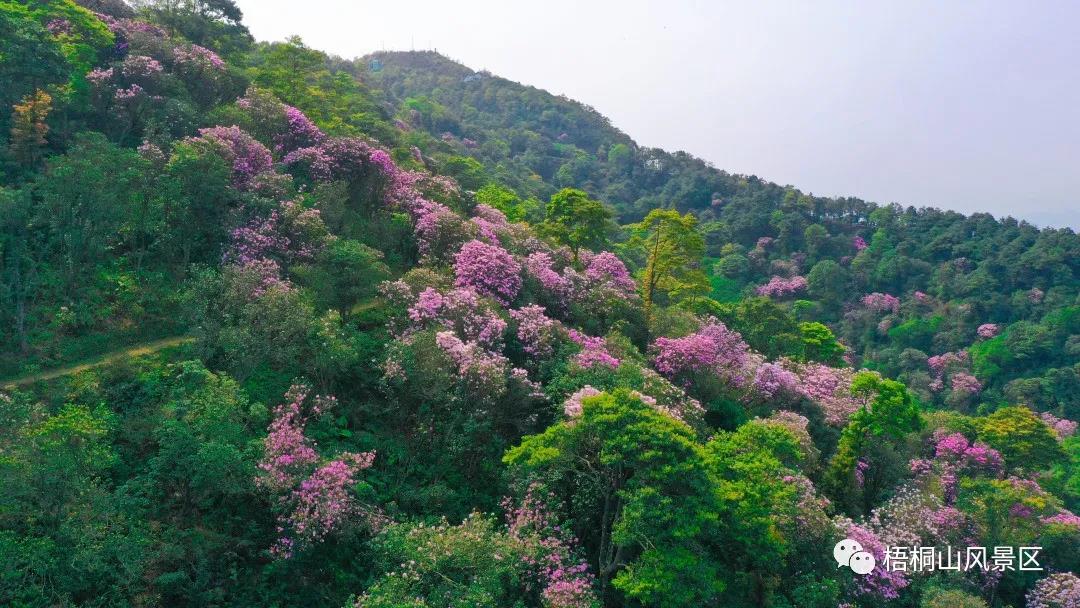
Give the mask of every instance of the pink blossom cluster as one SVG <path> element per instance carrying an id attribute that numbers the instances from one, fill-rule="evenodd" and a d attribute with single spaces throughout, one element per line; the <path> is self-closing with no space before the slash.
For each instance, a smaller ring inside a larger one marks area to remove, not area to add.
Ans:
<path id="1" fill-rule="evenodd" d="M 60 18 L 56 18 L 47 22 L 45 27 L 53 36 L 58 36 L 72 33 L 72 23 L 66 19 Z"/>
<path id="2" fill-rule="evenodd" d="M 588 369 L 599 364 L 614 369 L 620 365 L 620 360 L 612 355 L 607 349 L 606 340 L 601 337 L 594 337 L 583 334 L 571 328 L 568 333 L 571 340 L 580 346 L 582 350 L 574 356 L 573 361 L 582 368 Z"/>
<path id="3" fill-rule="evenodd" d="M 296 139 L 314 140 L 314 144 L 292 150 L 282 160 L 283 164 L 292 171 L 299 171 L 316 181 L 350 180 L 368 177 L 378 177 L 385 179 L 398 170 L 386 152 L 373 146 L 363 139 L 356 137 L 323 138 L 316 135 L 312 125 L 305 124 L 306 116 L 301 120 L 297 110 L 291 116 L 289 128 L 297 128 Z M 302 142 L 282 142 L 283 150 L 288 145 Z M 288 119 L 290 114 L 286 109 Z"/>
<path id="4" fill-rule="evenodd" d="M 465 342 L 448 330 L 436 334 L 436 343 L 450 358 L 454 362 L 461 380 L 472 395 L 485 398 L 499 398 L 507 392 L 507 378 L 525 386 L 534 394 L 539 393 L 539 386 L 529 380 L 526 372 L 517 368 L 512 368 L 508 359 L 503 355 L 489 351 L 475 341 Z"/>
<path id="5" fill-rule="evenodd" d="M 866 397 L 858 397 L 852 394 L 851 388 L 855 373 L 852 368 L 834 368 L 818 363 L 808 363 L 798 366 L 797 372 L 803 394 L 821 408 L 828 424 L 836 426 L 843 426 L 851 416 L 866 404 Z"/>
<path id="6" fill-rule="evenodd" d="M 475 342 L 483 348 L 496 353 L 502 349 L 503 336 L 508 324 L 471 288 L 456 288 L 443 294 L 433 288 L 427 288 L 418 295 L 414 304 L 408 308 L 408 315 L 411 322 L 413 331 L 420 330 L 433 324 L 452 331 L 466 341 Z"/>
<path id="7" fill-rule="evenodd" d="M 1080 577 L 1068 572 L 1053 573 L 1035 583 L 1033 588 L 1026 595 L 1026 608 L 1080 608 Z"/>
<path id="8" fill-rule="evenodd" d="M 856 577 L 856 587 L 859 594 L 873 596 L 886 600 L 897 599 L 900 591 L 910 585 L 905 572 L 880 567 L 875 569 L 866 575 Z M 851 522 L 841 526 L 841 531 L 844 537 L 857 541 L 862 546 L 863 550 L 871 553 L 878 564 L 884 563 L 886 546 L 875 533 L 868 528 Z"/>
<path id="9" fill-rule="evenodd" d="M 918 290 L 914 292 L 914 296 L 917 302 L 921 304 L 925 304 L 929 303 L 932 299 L 930 295 L 922 291 Z"/>
<path id="10" fill-rule="evenodd" d="M 1043 300 L 1045 295 L 1044 291 L 1038 288 L 1032 288 L 1028 293 L 1028 299 L 1031 303 L 1036 304 L 1040 304 Z"/>
<path id="11" fill-rule="evenodd" d="M 232 180 L 234 187 L 240 190 L 248 190 L 258 176 L 273 172 L 273 157 L 268 149 L 237 126 L 216 126 L 201 129 L 197 138 L 191 141 L 203 142 L 212 146 L 232 168 Z"/>
<path id="12" fill-rule="evenodd" d="M 333 239 L 322 220 L 318 210 L 306 208 L 294 201 L 284 201 L 266 217 L 254 217 L 248 224 L 236 228 L 231 232 L 230 245 L 223 255 L 223 262 L 244 265 L 261 258 L 275 258 L 287 261 L 311 260 Z"/>
<path id="13" fill-rule="evenodd" d="M 886 312 L 894 314 L 898 312 L 900 305 L 900 300 L 896 297 L 889 294 L 877 292 L 873 292 L 864 296 L 861 301 L 864 307 L 872 311 L 881 313 Z"/>
<path id="14" fill-rule="evenodd" d="M 458 287 L 472 287 L 483 295 L 491 296 L 504 305 L 508 305 L 517 295 L 522 285 L 521 266 L 507 251 L 496 245 L 490 245 L 478 240 L 474 240 L 463 245 L 460 251 L 456 254 L 454 268 L 456 278 L 455 283 Z"/>
<path id="15" fill-rule="evenodd" d="M 158 26 L 147 22 L 131 19 L 123 18 L 118 19 L 106 14 L 95 12 L 94 14 L 96 18 L 104 23 L 114 33 L 129 38 L 133 37 L 137 34 L 141 34 L 161 39 L 168 38 L 168 34 L 165 30 Z"/>
<path id="16" fill-rule="evenodd" d="M 966 515 L 955 508 L 942 503 L 935 494 L 926 491 L 917 484 L 906 484 L 900 486 L 886 502 L 874 508 L 864 523 L 886 546 L 923 546 L 936 543 L 944 544 L 957 539 L 957 535 L 967 530 L 968 522 Z"/>
<path id="17" fill-rule="evenodd" d="M 651 346 L 653 367 L 668 379 L 681 379 L 687 386 L 697 374 L 714 374 L 726 379 L 739 386 L 745 382 L 744 373 L 750 359 L 750 349 L 739 334 L 718 321 L 711 321 L 698 331 L 682 338 L 658 337 Z"/>
<path id="18" fill-rule="evenodd" d="M 114 76 L 114 72 L 113 68 L 102 69 L 100 68 L 96 68 L 86 74 L 86 79 L 92 86 L 101 87 L 111 81 Z"/>
<path id="19" fill-rule="evenodd" d="M 1040 519 L 1041 522 L 1048 525 L 1055 525 L 1068 526 L 1080 528 L 1080 517 L 1067 510 L 1063 510 L 1052 516 L 1047 516 Z"/>
<path id="20" fill-rule="evenodd" d="M 135 83 L 126 88 L 119 88 L 114 91 L 114 100 L 119 103 L 126 103 L 134 101 L 142 97 L 145 93 L 145 89 L 137 83 Z"/>
<path id="21" fill-rule="evenodd" d="M 590 287 L 606 288 L 622 296 L 629 296 L 635 293 L 637 286 L 623 262 L 614 253 L 604 251 L 599 253 L 583 252 L 580 258 L 585 265 L 584 275 L 590 282 Z"/>
<path id="22" fill-rule="evenodd" d="M 275 260 L 267 258 L 260 258 L 247 261 L 242 264 L 228 264 L 223 267 L 223 274 L 230 279 L 227 283 L 230 289 L 231 299 L 235 301 L 244 301 L 261 297 L 270 291 L 287 292 L 292 290 L 293 286 L 282 274 L 281 267 Z"/>
<path id="23" fill-rule="evenodd" d="M 534 551 L 527 552 L 524 559 L 527 567 L 534 572 L 543 588 L 541 594 L 545 608 L 591 608 L 600 604 L 593 588 L 595 584 L 594 578 L 585 562 L 574 559 L 573 552 L 576 540 L 564 527 L 560 526 L 547 505 L 548 501 L 554 500 L 553 495 L 542 496 L 538 485 L 534 484 L 529 487 L 523 500 L 516 508 L 509 499 L 503 501 L 510 537 L 535 547 Z"/>
<path id="24" fill-rule="evenodd" d="M 126 58 L 122 63 L 120 67 L 120 72 L 124 78 L 132 80 L 143 80 L 155 78 L 163 72 L 164 68 L 160 62 L 150 57 L 139 55 L 133 55 Z"/>
<path id="25" fill-rule="evenodd" d="M 275 407 L 268 435 L 264 442 L 264 453 L 258 465 L 259 473 L 256 481 L 259 486 L 274 494 L 281 514 L 278 530 L 280 535 L 271 550 L 275 558 L 288 559 L 299 548 L 321 541 L 349 517 L 362 511 L 349 492 L 359 471 L 370 467 L 374 459 L 374 452 L 356 454 L 345 452 L 321 466 L 316 466 L 319 460 L 314 443 L 306 436 L 305 429 L 308 419 L 326 412 L 336 404 L 335 398 L 317 396 L 309 399 L 309 388 L 295 384 L 286 394 L 286 402 Z"/>
<path id="26" fill-rule="evenodd" d="M 288 153 L 301 148 L 306 148 L 319 145 L 325 138 L 325 134 L 300 110 L 287 104 L 284 108 L 285 118 L 285 130 L 274 137 L 275 150 Z"/>
<path id="27" fill-rule="evenodd" d="M 226 66 L 225 62 L 214 51 L 198 45 L 193 44 L 189 46 L 179 46 L 173 49 L 173 58 L 177 65 L 183 68 L 187 67 L 201 70 L 221 72 L 225 70 Z"/>
<path id="28" fill-rule="evenodd" d="M 755 247 L 762 250 L 766 249 L 775 239 L 767 236 L 764 236 L 757 239 Z"/>
<path id="29" fill-rule="evenodd" d="M 965 351 L 959 351 L 955 352 L 949 352 L 934 356 L 929 357 L 927 361 L 928 366 L 932 374 L 936 376 L 940 376 L 954 367 L 967 365 L 969 361 L 969 354 Z"/>
<path id="30" fill-rule="evenodd" d="M 285 395 L 286 402 L 275 407 L 273 413 L 274 417 L 270 424 L 268 435 L 264 441 L 264 455 L 257 466 L 262 473 L 256 480 L 261 487 L 280 492 L 294 485 L 302 474 L 319 459 L 314 444 L 305 436 L 305 427 L 308 416 L 306 409 L 310 409 L 311 413 L 317 414 L 327 409 L 330 404 L 325 398 L 315 397 L 305 409 L 305 404 L 309 396 L 309 389 L 302 385 L 293 385 Z"/>
<path id="31" fill-rule="evenodd" d="M 790 278 L 786 278 L 778 276 L 773 276 L 768 283 L 758 287 L 755 292 L 759 295 L 767 296 L 777 298 L 782 298 L 792 296 L 805 290 L 808 284 L 806 278 L 802 276 L 795 276 Z"/>
<path id="32" fill-rule="evenodd" d="M 959 433 L 941 435 L 937 440 L 935 451 L 935 458 L 939 463 L 957 466 L 963 469 L 980 471 L 999 476 L 1003 470 L 1003 458 L 999 452 L 980 442 L 971 443 L 965 436 Z M 913 465 L 912 470 L 916 470 Z"/>
<path id="33" fill-rule="evenodd" d="M 1060 418 L 1049 412 L 1042 412 L 1040 417 L 1054 432 L 1059 440 L 1064 440 L 1074 435 L 1080 425 L 1076 422 L 1065 418 Z"/>
<path id="34" fill-rule="evenodd" d="M 756 367 L 752 382 L 752 392 L 755 397 L 767 400 L 783 395 L 793 395 L 801 393 L 801 385 L 799 376 L 778 363 L 772 362 L 764 362 Z"/>
<path id="35" fill-rule="evenodd" d="M 999 325 L 991 323 L 981 324 L 977 329 L 977 334 L 979 338 L 986 339 L 992 338 L 997 335 L 1000 331 Z"/>
<path id="36" fill-rule="evenodd" d="M 537 281 L 544 290 L 553 296 L 560 299 L 569 297 L 569 285 L 567 280 L 558 272 L 554 268 L 554 262 L 550 254 L 543 252 L 535 252 L 528 255 L 524 263 L 525 272 Z"/>
<path id="37" fill-rule="evenodd" d="M 868 247 L 868 245 L 863 237 L 856 235 L 852 240 L 852 245 L 854 249 L 858 252 L 862 251 Z"/>
<path id="38" fill-rule="evenodd" d="M 500 235 L 505 233 L 511 227 L 505 215 L 499 210 L 484 204 L 478 204 L 474 211 L 474 217 L 471 218 L 471 222 L 476 226 L 478 235 L 480 239 L 492 245 L 500 245 Z"/>
<path id="39" fill-rule="evenodd" d="M 596 389 L 590 385 L 586 385 L 567 398 L 563 405 L 564 409 L 564 415 L 568 418 L 572 419 L 581 416 L 583 412 L 583 399 L 596 396 L 602 394 L 602 391 Z"/>
<path id="40" fill-rule="evenodd" d="M 818 495 L 812 481 L 803 474 L 786 475 L 780 479 L 785 483 L 793 486 L 798 496 L 794 517 L 780 516 L 782 522 L 786 521 L 793 528 L 790 533 L 811 538 L 819 538 L 832 532 L 831 523 L 826 512 L 831 503 L 827 498 Z"/>
<path id="41" fill-rule="evenodd" d="M 538 305 L 530 305 L 508 312 L 517 325 L 516 335 L 523 348 L 524 352 L 534 357 L 546 357 L 552 354 L 555 345 L 558 322 L 546 316 L 544 308 Z"/>
<path id="42" fill-rule="evenodd" d="M 345 452 L 337 458 L 319 467 L 295 489 L 291 497 L 294 507 L 286 520 L 296 538 L 306 544 L 313 544 L 319 542 L 338 527 L 347 518 L 357 513 L 360 507 L 349 491 L 356 482 L 356 477 L 359 472 L 370 467 L 374 463 L 375 452 L 357 454 Z M 288 557 L 288 553 L 296 546 L 292 537 L 284 537 L 290 540 L 276 545 L 282 557 Z"/>
<path id="43" fill-rule="evenodd" d="M 863 459 L 859 459 L 856 463 L 854 474 L 855 483 L 858 488 L 863 488 L 865 481 L 865 474 L 868 469 L 869 471 L 870 466 L 869 462 Z"/>
<path id="44" fill-rule="evenodd" d="M 435 257 L 454 243 L 460 243 L 459 237 L 465 237 L 462 219 L 447 207 L 439 203 L 425 199 L 420 199 L 412 208 L 412 216 L 414 220 L 414 231 L 417 241 L 418 249 L 422 257 L 426 259 Z"/>
<path id="45" fill-rule="evenodd" d="M 950 377 L 951 386 L 953 393 L 957 395 L 974 395 L 981 391 L 982 385 L 980 381 L 974 376 L 966 372 L 956 372 Z"/>

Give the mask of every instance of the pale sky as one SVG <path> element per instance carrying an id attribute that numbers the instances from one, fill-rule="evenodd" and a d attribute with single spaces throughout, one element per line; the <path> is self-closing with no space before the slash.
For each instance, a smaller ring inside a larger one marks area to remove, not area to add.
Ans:
<path id="1" fill-rule="evenodd" d="M 263 41 L 300 35 L 309 46 L 349 58 L 380 50 L 434 49 L 464 64 L 590 104 L 640 144 L 690 152 L 728 171 L 753 175 L 820 195 L 851 195 L 877 202 L 894 202 L 1015 216 L 1043 225 L 1080 227 L 1080 2 L 838 1 L 775 2 L 499 0 L 432 1 L 238 0 L 253 35 Z"/>

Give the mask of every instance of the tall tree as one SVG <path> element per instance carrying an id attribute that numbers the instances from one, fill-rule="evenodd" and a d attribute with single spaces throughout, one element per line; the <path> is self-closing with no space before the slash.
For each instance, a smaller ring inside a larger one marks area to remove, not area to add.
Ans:
<path id="1" fill-rule="evenodd" d="M 601 249 L 606 245 L 610 232 L 614 229 L 613 212 L 602 203 L 589 198 L 585 191 L 569 188 L 564 188 L 552 196 L 546 210 L 546 218 L 541 227 L 542 231 L 559 243 L 570 248 L 576 262 L 581 248 Z"/>
<path id="2" fill-rule="evenodd" d="M 700 261 L 704 253 L 704 239 L 697 229 L 697 218 L 689 212 L 684 215 L 669 209 L 655 209 L 648 214 L 643 221 L 635 226 L 637 233 L 630 241 L 629 246 L 644 252 L 645 265 L 640 277 L 646 327 L 651 322 L 654 303 L 658 294 L 678 297 L 683 294 L 709 290 L 708 279 L 700 267 Z"/>

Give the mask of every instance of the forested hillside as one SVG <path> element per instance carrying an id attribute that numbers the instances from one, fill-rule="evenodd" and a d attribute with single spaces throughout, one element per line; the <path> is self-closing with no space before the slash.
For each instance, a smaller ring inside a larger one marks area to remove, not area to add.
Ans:
<path id="1" fill-rule="evenodd" d="M 0 606 L 648 607 L 729 606 L 1066 607 L 1080 601 L 1080 313 L 1077 234 L 1013 220 L 815 197 L 752 177 L 727 174 L 688 154 L 641 148 L 596 112 L 570 100 L 471 70 L 432 53 L 382 53 L 353 61 L 328 56 L 303 42 L 256 43 L 232 1 L 0 0 L 0 513 Z M 890 548 L 1038 547 L 1038 568 L 887 569 Z M 832 547 L 846 537 L 857 541 L 880 565 L 866 576 L 837 566 Z"/>

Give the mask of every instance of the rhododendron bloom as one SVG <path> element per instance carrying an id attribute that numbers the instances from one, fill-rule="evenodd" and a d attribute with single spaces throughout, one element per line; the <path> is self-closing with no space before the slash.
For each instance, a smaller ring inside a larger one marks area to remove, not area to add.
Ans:
<path id="1" fill-rule="evenodd" d="M 951 376 L 951 387 L 954 393 L 964 395 L 976 394 L 981 390 L 982 386 L 976 377 L 970 374 L 963 372 L 957 372 Z"/>
<path id="2" fill-rule="evenodd" d="M 713 373 L 725 378 L 740 387 L 745 381 L 744 374 L 748 365 L 750 354 L 749 346 L 743 341 L 740 334 L 729 329 L 721 322 L 710 322 L 697 332 L 681 338 L 657 338 L 651 348 L 653 355 L 652 359 L 655 369 L 668 378 L 683 377 L 686 384 L 690 384 L 690 378 L 685 376 L 700 373 Z"/>
<path id="3" fill-rule="evenodd" d="M 620 259 L 612 253 L 606 251 L 593 255 L 583 256 L 583 261 L 587 259 L 584 275 L 592 282 L 611 288 L 626 295 L 633 294 L 636 290 L 637 286 L 626 267 Z"/>
<path id="4" fill-rule="evenodd" d="M 856 586 L 861 594 L 876 596 L 886 600 L 897 599 L 900 591 L 909 585 L 906 573 L 883 567 L 877 567 L 867 575 L 855 577 Z M 849 522 L 843 522 L 838 526 L 843 537 L 849 538 L 858 542 L 865 551 L 871 553 L 879 566 L 885 563 L 885 556 L 886 546 L 878 536 L 868 528 Z"/>
<path id="5" fill-rule="evenodd" d="M 336 404 L 336 398 L 317 396 L 310 399 L 307 387 L 295 384 L 286 395 L 286 402 L 275 407 L 268 435 L 264 442 L 264 454 L 258 465 L 257 485 L 275 494 L 280 515 L 278 528 L 279 536 L 271 550 L 273 556 L 280 559 L 289 559 L 296 549 L 320 541 L 335 530 L 349 517 L 364 511 L 349 492 L 358 472 L 371 466 L 375 456 L 374 452 L 360 453 L 343 452 L 325 464 L 317 466 L 319 459 L 314 442 L 306 436 L 305 429 L 308 419 L 326 412 Z M 376 517 L 372 512 L 370 518 L 373 523 Z"/>
<path id="6" fill-rule="evenodd" d="M 987 339 L 994 337 L 1000 332 L 1000 328 L 997 324 L 989 323 L 980 325 L 977 329 L 977 334 L 980 338 Z"/>
<path id="7" fill-rule="evenodd" d="M 226 67 L 225 62 L 214 52 L 209 49 L 198 45 L 193 44 L 188 47 L 179 46 L 173 49 L 173 59 L 180 66 L 191 66 L 200 69 L 207 69 L 215 71 L 224 71 Z"/>
<path id="8" fill-rule="evenodd" d="M 233 173 L 232 177 L 233 185 L 240 190 L 248 189 L 256 177 L 262 174 L 271 172 L 273 167 L 273 159 L 269 150 L 259 142 L 236 126 L 218 126 L 199 130 L 199 137 L 192 140 L 206 142 L 212 145 L 232 168 Z"/>
<path id="9" fill-rule="evenodd" d="M 803 291 L 807 288 L 808 283 L 805 277 L 797 276 L 790 278 L 785 278 L 778 276 L 774 276 L 767 284 L 759 286 L 756 290 L 756 294 L 779 298 L 790 296 Z"/>
<path id="10" fill-rule="evenodd" d="M 601 365 L 616 369 L 620 365 L 620 360 L 609 353 L 606 346 L 606 341 L 601 337 L 591 337 L 571 329 L 568 333 L 572 341 L 583 348 L 573 359 L 576 364 L 587 369 L 597 365 Z"/>
<path id="11" fill-rule="evenodd" d="M 1068 526 L 1080 528 L 1080 517 L 1068 511 L 1062 511 L 1054 515 L 1041 518 L 1041 522 L 1048 525 L 1055 525 Z"/>
<path id="12" fill-rule="evenodd" d="M 1075 608 L 1080 606 L 1080 578 L 1070 572 L 1051 574 L 1035 583 L 1034 587 L 1028 593 L 1026 597 L 1026 608 Z"/>
<path id="13" fill-rule="evenodd" d="M 1049 412 L 1044 412 L 1040 414 L 1041 419 L 1053 430 L 1059 440 L 1063 440 L 1068 438 L 1075 434 L 1079 426 L 1077 422 L 1071 420 L 1058 417 Z"/>
<path id="14" fill-rule="evenodd" d="M 521 267 L 508 252 L 496 245 L 490 245 L 478 240 L 473 240 L 464 245 L 455 257 L 454 267 L 456 279 L 455 284 L 460 287 L 472 287 L 482 294 L 492 297 L 507 306 L 517 295 L 522 285 Z"/>
<path id="15" fill-rule="evenodd" d="M 474 211 L 474 216 L 470 221 L 477 227 L 477 231 L 481 239 L 491 244 L 496 245 L 500 243 L 500 235 L 509 229 L 510 224 L 504 214 L 499 210 L 484 204 L 478 204 Z"/>
<path id="16" fill-rule="evenodd" d="M 517 310 L 512 310 L 508 313 L 517 324 L 517 338 L 521 343 L 525 352 L 535 357 L 546 357 L 552 353 L 554 346 L 554 332 L 558 323 L 545 315 L 543 307 L 536 305 L 530 305 Z"/>
<path id="17" fill-rule="evenodd" d="M 868 397 L 852 395 L 851 387 L 856 371 L 850 368 L 835 368 L 816 363 L 809 363 L 798 366 L 797 371 L 800 381 L 800 387 L 804 395 L 822 408 L 826 422 L 831 425 L 839 426 L 845 424 L 852 414 L 864 406 Z"/>
<path id="18" fill-rule="evenodd" d="M 756 368 L 752 385 L 755 396 L 764 399 L 771 399 L 779 395 L 795 394 L 800 392 L 799 377 L 779 364 L 766 362 Z"/>
<path id="19" fill-rule="evenodd" d="M 595 396 L 602 394 L 602 392 L 588 385 L 586 385 L 571 395 L 564 403 L 564 413 L 567 418 L 574 418 L 580 416 L 583 411 L 582 399 Z"/>
<path id="20" fill-rule="evenodd" d="M 862 304 L 868 309 L 877 312 L 887 312 L 894 313 L 898 312 L 900 304 L 900 300 L 893 295 L 877 292 L 865 295 L 862 299 Z"/>

